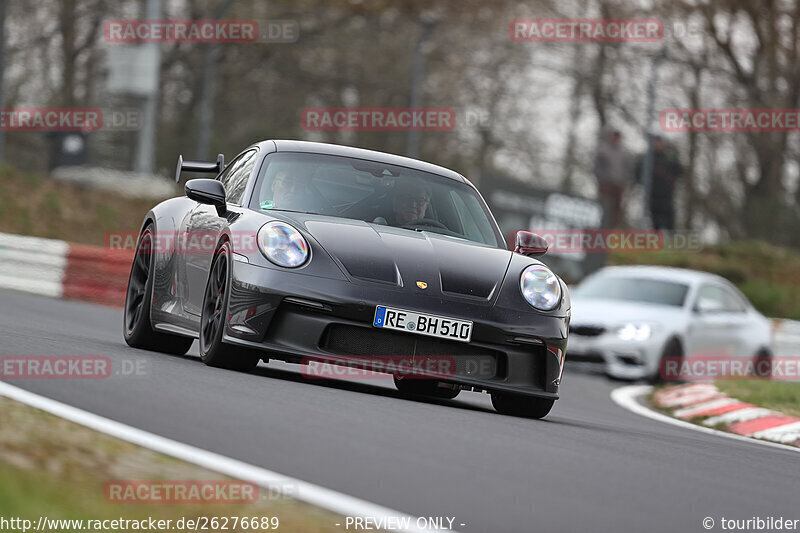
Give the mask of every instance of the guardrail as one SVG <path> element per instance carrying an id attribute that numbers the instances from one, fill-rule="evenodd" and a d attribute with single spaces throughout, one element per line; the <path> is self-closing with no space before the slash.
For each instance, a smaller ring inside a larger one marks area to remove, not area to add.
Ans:
<path id="1" fill-rule="evenodd" d="M 0 233 L 0 287 L 18 290 L 60 298 L 63 294 L 63 280 L 66 267 L 69 245 L 63 241 L 6 234 Z"/>
<path id="2" fill-rule="evenodd" d="M 72 244 L 65 241 L 0 233 L 0 287 L 60 298 L 74 299 L 118 307 L 123 306 L 129 271 L 133 256 L 133 251 L 112 251 L 102 247 Z"/>

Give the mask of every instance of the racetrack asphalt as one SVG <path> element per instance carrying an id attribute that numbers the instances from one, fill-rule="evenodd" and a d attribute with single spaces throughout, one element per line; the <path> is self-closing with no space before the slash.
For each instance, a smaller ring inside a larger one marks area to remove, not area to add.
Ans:
<path id="1" fill-rule="evenodd" d="M 121 310 L 0 290 L 0 356 L 45 355 L 101 355 L 111 357 L 115 369 L 130 369 L 137 360 L 141 375 L 113 375 L 106 379 L 3 379 L 16 386 L 129 425 L 417 516 L 454 516 L 456 529 L 466 532 L 677 532 L 706 531 L 701 522 L 708 516 L 715 520 L 714 530 L 721 530 L 720 520 L 776 517 L 799 519 L 800 464 L 795 453 L 701 433 L 651 420 L 624 410 L 610 400 L 610 391 L 624 384 L 567 370 L 559 399 L 550 415 L 540 422 L 495 414 L 488 395 L 462 392 L 456 400 L 430 402 L 406 399 L 394 389 L 391 379 L 334 381 L 302 378 L 296 366 L 273 362 L 247 374 L 209 368 L 199 361 L 196 342 L 188 356 L 177 357 L 128 348 L 121 336 Z"/>

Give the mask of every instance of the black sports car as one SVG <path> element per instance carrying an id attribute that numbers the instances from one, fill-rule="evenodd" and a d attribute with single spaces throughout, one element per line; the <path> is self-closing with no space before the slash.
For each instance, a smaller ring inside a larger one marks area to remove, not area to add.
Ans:
<path id="1" fill-rule="evenodd" d="M 548 245 L 532 233 L 517 231 L 514 252 L 510 251 L 497 224 L 476 188 L 466 178 L 448 169 L 404 157 L 348 147 L 309 142 L 269 140 L 249 147 L 226 166 L 221 155 L 215 163 L 179 160 L 176 178 L 184 171 L 216 173 L 216 179 L 192 179 L 185 184 L 186 197 L 172 198 L 154 207 L 144 218 L 130 275 L 124 312 L 124 339 L 133 347 L 184 354 L 198 337 L 201 358 L 208 365 L 246 371 L 271 358 L 300 364 L 360 366 L 392 372 L 398 389 L 411 394 L 453 399 L 461 390 L 487 391 L 498 412 L 539 418 L 547 415 L 558 396 L 567 340 L 570 301 L 566 285 L 534 256 L 545 253 Z"/>

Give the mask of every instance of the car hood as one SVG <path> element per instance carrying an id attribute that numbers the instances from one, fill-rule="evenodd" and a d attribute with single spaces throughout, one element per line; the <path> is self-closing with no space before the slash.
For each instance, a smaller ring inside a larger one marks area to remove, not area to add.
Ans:
<path id="1" fill-rule="evenodd" d="M 341 219 L 331 220 L 325 217 L 293 216 L 296 220 L 354 280 L 390 285 L 411 287 L 432 296 L 457 295 L 491 300 L 501 286 L 512 255 L 510 251 L 481 245 L 467 241 L 430 232 L 420 232 L 369 223 L 359 220 Z M 417 283 L 428 284 L 422 290 Z"/>
<path id="2" fill-rule="evenodd" d="M 609 299 L 593 298 L 583 298 L 573 293 L 572 300 L 572 312 L 571 327 L 588 326 L 598 326 L 608 328 L 629 323 L 640 323 L 644 322 L 664 324 L 680 320 L 683 315 L 683 309 L 679 307 Z"/>

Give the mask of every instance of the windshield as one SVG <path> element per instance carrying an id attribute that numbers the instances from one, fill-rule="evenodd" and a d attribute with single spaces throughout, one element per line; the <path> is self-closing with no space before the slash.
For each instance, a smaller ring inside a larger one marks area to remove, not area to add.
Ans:
<path id="1" fill-rule="evenodd" d="M 588 278 L 573 291 L 574 297 L 620 300 L 672 306 L 683 306 L 689 288 L 687 285 L 673 282 L 631 277 L 624 277 L 601 275 Z"/>
<path id="2" fill-rule="evenodd" d="M 428 231 L 497 247 L 504 247 L 494 229 L 490 213 L 475 191 L 464 183 L 428 173 L 378 162 L 339 156 L 299 153 L 278 153 L 269 155 L 257 181 L 250 208 L 263 211 L 292 211 L 361 220 L 372 224 L 404 228 L 410 231 Z"/>

